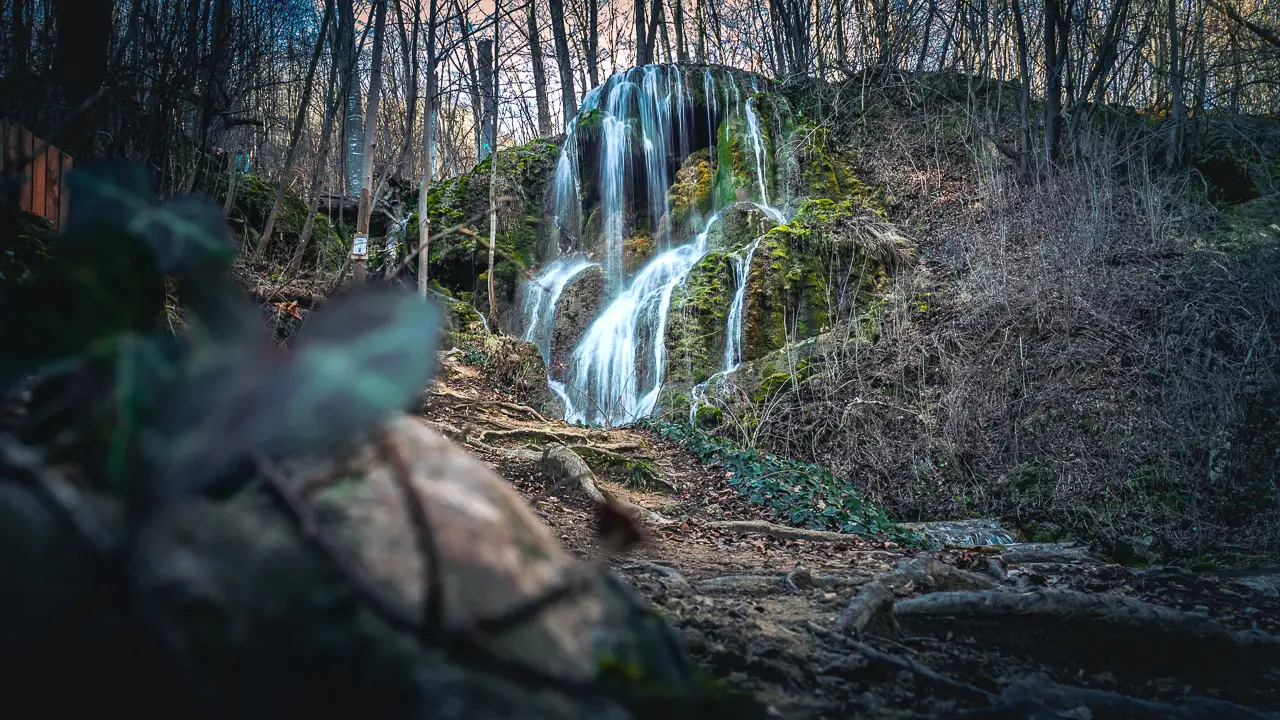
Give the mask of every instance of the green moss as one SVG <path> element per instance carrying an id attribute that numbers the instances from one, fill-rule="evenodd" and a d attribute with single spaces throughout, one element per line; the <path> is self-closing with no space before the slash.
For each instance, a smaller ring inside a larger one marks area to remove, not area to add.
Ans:
<path id="1" fill-rule="evenodd" d="M 667 322 L 666 337 L 668 383 L 693 384 L 702 382 L 720 370 L 726 340 L 725 335 L 727 317 L 732 299 L 733 272 L 727 255 L 720 252 L 707 253 L 692 269 L 683 284 L 673 294 Z"/>
<path id="2" fill-rule="evenodd" d="M 648 233 L 642 232 L 623 240 L 623 266 L 626 272 L 630 273 L 634 272 L 644 265 L 653 254 L 654 246 L 653 241 Z"/>
<path id="3" fill-rule="evenodd" d="M 744 351 L 748 360 L 760 358 L 792 341 L 816 336 L 829 331 L 833 323 L 832 292 L 827 278 L 839 268 L 858 268 L 859 287 L 843 287 L 848 278 L 842 278 L 841 292 L 851 296 L 854 305 L 868 306 L 887 277 L 885 266 L 868 258 L 864 248 L 844 233 L 844 221 L 869 211 L 850 200 L 839 201 L 822 198 L 806 201 L 790 223 L 773 228 L 762 239 L 750 271 L 747 300 L 744 310 Z"/>
<path id="4" fill-rule="evenodd" d="M 280 183 L 249 174 L 237 177 L 234 197 L 229 216 L 233 226 L 238 226 L 248 246 L 255 246 L 259 240 L 277 196 Z M 277 263 L 292 257 L 297 248 L 309 210 L 306 200 L 292 188 L 287 188 L 272 232 L 271 246 L 266 249 L 266 257 Z M 330 225 L 329 218 L 321 212 L 317 212 L 303 265 L 310 265 L 322 260 L 331 263 L 337 261 L 346 245 Z"/>
<path id="5" fill-rule="evenodd" d="M 668 193 L 669 214 L 665 222 L 675 242 L 684 242 L 700 231 L 712 206 L 713 191 L 716 175 L 711 165 L 710 148 L 704 148 L 690 154 L 682 164 Z"/>
<path id="6" fill-rule="evenodd" d="M 757 176 L 757 160 L 752 142 L 749 137 L 749 125 L 745 113 L 736 113 L 723 120 L 717 132 L 717 160 L 715 189 L 717 205 L 726 206 L 739 199 L 753 198 L 760 201 L 760 180 Z M 753 96 L 755 110 L 760 119 L 760 144 L 761 148 L 760 167 L 763 172 L 763 183 L 770 197 L 774 196 L 775 181 L 774 144 L 772 118 L 768 96 L 764 93 Z"/>
<path id="7" fill-rule="evenodd" d="M 501 149 L 497 152 L 498 174 L 495 188 L 499 201 L 495 257 L 495 279 L 499 296 L 507 301 L 513 297 L 516 285 L 526 270 L 537 263 L 540 245 L 550 237 L 550 229 L 543 220 L 542 207 L 559 152 L 559 144 L 540 138 L 521 146 Z M 429 188 L 427 200 L 428 215 L 431 221 L 430 274 L 452 293 L 466 293 L 485 284 L 481 279 L 487 267 L 489 219 L 489 201 L 492 161 L 491 156 L 475 166 L 472 172 L 440 181 Z M 417 237 L 418 218 L 415 212 L 409 219 L 408 237 Z"/>

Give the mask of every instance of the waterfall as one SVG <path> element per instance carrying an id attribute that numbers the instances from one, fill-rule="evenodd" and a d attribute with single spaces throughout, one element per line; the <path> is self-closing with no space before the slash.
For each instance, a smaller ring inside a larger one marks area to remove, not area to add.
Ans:
<path id="1" fill-rule="evenodd" d="M 755 97 L 751 96 L 745 104 L 745 113 L 747 121 L 747 135 L 752 144 L 760 193 L 760 204 L 768 207 L 769 201 L 764 174 L 763 151 L 759 118 L 752 106 Z"/>
<path id="2" fill-rule="evenodd" d="M 522 339 L 533 343 L 537 346 L 549 368 L 555 314 L 560 296 L 569 282 L 586 268 L 596 264 L 580 256 L 565 256 L 549 263 L 533 278 L 524 284 L 521 302 L 525 331 Z"/>
<path id="3" fill-rule="evenodd" d="M 690 152 L 692 138 L 704 119 L 713 162 L 719 161 L 715 151 L 719 125 L 731 114 L 746 120 L 743 138 L 754 158 L 761 208 L 781 223 L 782 213 L 770 206 L 765 172 L 768 163 L 755 95 L 744 95 L 736 73 L 706 68 L 702 74 L 702 102 L 698 105 L 680 67 L 653 65 L 622 71 L 585 95 L 579 115 L 570 124 L 552 185 L 557 245 L 563 251 L 569 238 L 587 249 L 597 240 L 606 280 L 606 305 L 574 348 L 565 378 L 548 380 L 552 390 L 566 405 L 566 420 L 596 425 L 617 425 L 645 417 L 653 411 L 661 391 L 665 364 L 667 318 L 673 292 L 708 251 L 708 232 L 724 210 L 716 200 L 699 234 L 689 243 L 672 248 L 669 193 L 675 168 Z M 587 259 L 572 256 L 555 261 L 540 273 L 536 282 L 547 290 L 525 289 L 526 338 L 536 343 L 548 358 L 556 303 L 565 284 L 586 267 Z M 723 370 L 735 369 L 742 359 L 742 320 L 747 278 L 759 238 L 735 258 L 736 291 L 729 314 Z M 629 279 L 623 265 L 624 243 L 631 234 L 645 231 L 646 227 L 656 253 Z M 582 237 L 589 203 L 598 202 L 599 238 Z M 584 162 L 599 172 L 594 183 L 583 183 Z M 589 138 L 598 141 L 598 156 L 582 144 Z M 720 197 L 722 188 L 712 188 L 712 198 Z M 758 92 L 758 81 L 752 76 L 750 87 Z"/>
<path id="4" fill-rule="evenodd" d="M 726 340 L 722 371 L 729 372 L 737 368 L 741 361 L 742 320 L 747 281 L 753 256 L 762 238 L 757 238 L 746 249 L 745 256 L 733 256 L 736 287 L 727 322 Z"/>

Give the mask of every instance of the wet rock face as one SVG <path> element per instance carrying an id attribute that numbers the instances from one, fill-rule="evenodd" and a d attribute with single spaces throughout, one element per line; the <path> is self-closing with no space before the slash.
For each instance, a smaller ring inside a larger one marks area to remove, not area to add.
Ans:
<path id="1" fill-rule="evenodd" d="M 597 265 L 588 268 L 579 273 L 565 286 L 557 306 L 550 353 L 550 370 L 552 377 L 559 379 L 565 377 L 567 364 L 574 349 L 604 305 L 605 293 L 605 269 Z"/>
<path id="2" fill-rule="evenodd" d="M 695 237 L 704 225 L 712 206 L 712 193 L 715 177 L 709 147 L 691 153 L 683 162 L 667 195 L 670 209 L 664 223 L 670 230 L 673 245 L 687 243 Z"/>
<path id="3" fill-rule="evenodd" d="M 738 252 L 754 240 L 764 235 L 778 225 L 776 221 L 752 202 L 737 202 L 724 210 L 719 223 L 712 227 L 708 233 L 707 242 L 710 247 L 730 252 Z"/>
<path id="4" fill-rule="evenodd" d="M 734 275 L 730 258 L 721 252 L 711 252 L 702 258 L 689 273 L 684 283 L 673 292 L 671 306 L 667 319 L 666 338 L 667 359 L 664 379 L 668 384 L 685 385 L 702 382 L 721 369 L 726 341 L 727 319 L 734 293 Z"/>

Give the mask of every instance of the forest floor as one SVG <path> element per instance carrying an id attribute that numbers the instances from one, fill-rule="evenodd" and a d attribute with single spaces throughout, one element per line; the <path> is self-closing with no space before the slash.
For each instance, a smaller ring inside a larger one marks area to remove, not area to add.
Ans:
<path id="1" fill-rule="evenodd" d="M 594 479 L 596 490 L 649 513 L 645 540 L 613 558 L 612 567 L 652 601 L 684 637 L 689 650 L 712 674 L 754 694 L 775 715 L 788 718 L 1049 717 L 1090 718 L 1172 717 L 1205 718 L 1272 717 L 1280 708 L 1280 569 L 1235 576 L 1170 567 L 1133 568 L 1106 562 L 1083 547 L 1024 544 L 926 550 L 855 537 L 802 539 L 752 531 L 767 517 L 730 487 L 728 474 L 642 429 L 591 430 L 544 418 L 520 403 L 455 353 L 447 354 L 422 407 L 425 421 L 458 441 L 518 489 L 571 552 L 590 557 L 598 545 L 594 502 L 579 484 L 548 469 L 547 450 L 560 445 L 599 448 L 612 455 L 643 461 L 654 473 L 642 489 L 602 470 Z M 1028 697 L 1060 714 L 1027 714 Z"/>

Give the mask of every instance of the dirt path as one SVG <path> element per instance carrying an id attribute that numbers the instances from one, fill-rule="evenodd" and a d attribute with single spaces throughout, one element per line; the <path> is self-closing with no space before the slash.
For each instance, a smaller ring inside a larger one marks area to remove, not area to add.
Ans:
<path id="1" fill-rule="evenodd" d="M 586 430 L 543 418 L 507 395 L 494 391 L 480 372 L 450 357 L 424 407 L 424 418 L 462 443 L 521 491 L 568 549 L 585 557 L 596 548 L 595 505 L 579 486 L 548 473 L 542 459 L 549 445 L 591 445 L 639 463 L 646 472 L 597 465 L 594 481 L 600 492 L 656 514 L 645 541 L 615 558 L 612 566 L 655 604 L 682 633 L 692 654 L 714 673 L 750 690 L 778 716 L 791 718 L 1056 717 L 1084 718 L 1175 717 L 1201 718 L 1274 717 L 1280 701 L 1280 598 L 1273 580 L 1196 574 L 1175 568 L 1134 569 L 1103 562 L 1082 549 L 1028 545 L 925 551 L 854 539 L 841 543 L 783 539 L 710 527 L 717 520 L 765 520 L 764 512 L 736 494 L 723 470 L 706 466 L 685 451 L 641 430 Z"/>

